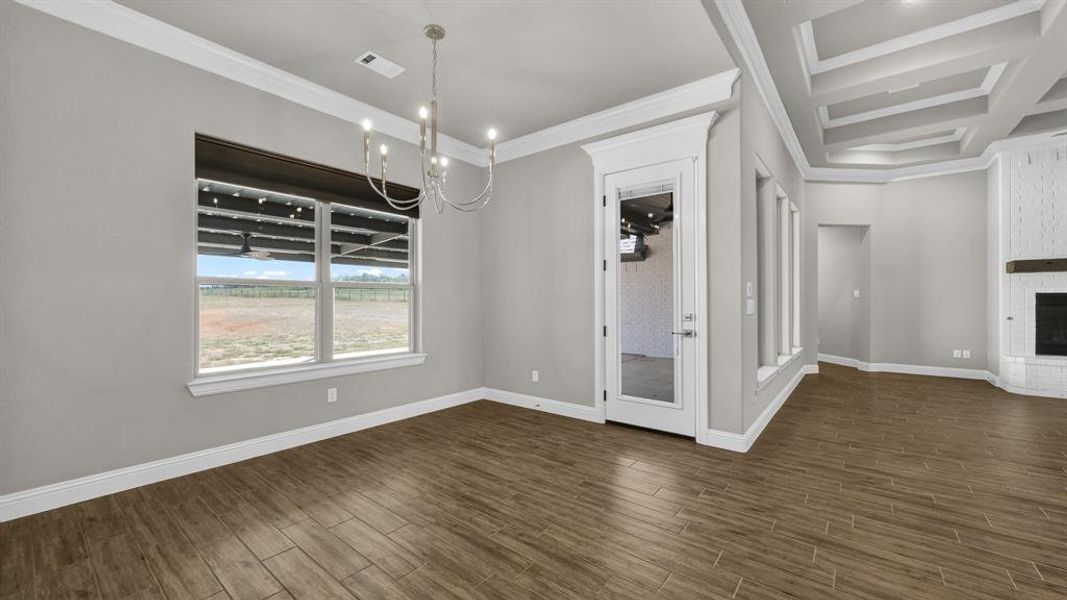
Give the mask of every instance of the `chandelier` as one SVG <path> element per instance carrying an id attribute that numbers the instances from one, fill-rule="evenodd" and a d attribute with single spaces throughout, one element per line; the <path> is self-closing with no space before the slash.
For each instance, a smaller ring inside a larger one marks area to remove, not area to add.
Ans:
<path id="1" fill-rule="evenodd" d="M 420 140 L 420 155 L 422 186 L 417 197 L 407 200 L 388 197 L 386 184 L 388 157 L 388 147 L 383 144 L 379 149 L 381 164 L 380 188 L 371 177 L 370 170 L 372 124 L 368 119 L 362 122 L 364 133 L 364 168 L 368 182 L 377 194 L 396 210 L 409 210 L 420 205 L 425 200 L 432 199 L 438 213 L 442 213 L 446 205 L 463 212 L 475 212 L 485 207 L 492 198 L 493 186 L 493 172 L 495 161 L 495 142 L 497 135 L 496 129 L 489 129 L 487 135 L 489 142 L 489 164 L 488 179 L 482 192 L 471 199 L 460 201 L 449 199 L 445 192 L 448 158 L 438 153 L 437 47 L 437 42 L 445 37 L 445 28 L 431 23 L 424 28 L 424 33 L 432 41 L 432 76 L 430 109 L 423 106 L 419 108 Z M 429 122 L 429 152 L 427 152 L 427 118 Z"/>

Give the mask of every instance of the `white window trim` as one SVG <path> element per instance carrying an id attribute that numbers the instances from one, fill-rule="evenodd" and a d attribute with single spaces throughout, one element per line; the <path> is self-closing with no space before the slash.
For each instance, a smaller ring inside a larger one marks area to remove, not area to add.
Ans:
<path id="1" fill-rule="evenodd" d="M 779 374 L 785 371 L 787 367 L 800 357 L 804 351 L 802 347 L 792 348 L 791 354 L 785 355 L 779 355 L 777 365 L 767 365 L 759 367 L 757 371 L 757 391 L 761 390 Z"/>
<path id="2" fill-rule="evenodd" d="M 779 221 L 777 231 L 779 238 L 778 246 L 780 251 L 779 264 L 779 289 L 777 297 L 780 317 L 778 338 L 779 356 L 789 355 L 792 345 L 790 338 L 792 332 L 790 323 L 792 314 L 791 305 L 792 294 L 791 289 L 792 280 L 791 257 L 792 253 L 791 236 L 791 203 L 787 195 L 779 187 L 778 195 Z"/>
<path id="3" fill-rule="evenodd" d="M 800 286 L 801 278 L 800 274 L 801 228 L 800 213 L 798 207 L 790 203 L 790 234 L 792 241 L 790 270 L 791 274 L 791 291 L 792 295 L 791 308 L 791 346 L 794 350 L 800 346 L 801 330 L 801 313 L 800 309 L 801 297 Z"/>
<path id="4" fill-rule="evenodd" d="M 324 363 L 305 364 L 294 366 L 248 370 L 220 375 L 214 375 L 199 377 L 188 383 L 187 387 L 192 395 L 196 397 L 289 384 L 375 371 L 420 365 L 425 362 L 427 355 L 409 352 L 398 353 L 359 359 L 353 359 Z"/>
<path id="5" fill-rule="evenodd" d="M 760 364 L 756 371 L 757 391 L 761 390 L 802 355 L 800 313 L 800 266 L 801 230 L 800 211 L 777 182 L 770 178 L 766 185 L 774 185 L 773 219 L 769 213 L 763 223 L 756 223 L 773 241 L 768 248 L 758 247 L 758 253 L 771 248 L 774 255 L 770 262 L 764 263 L 771 268 L 771 272 L 759 273 L 761 284 L 765 278 L 772 288 L 760 290 L 761 294 L 768 294 L 771 299 L 769 314 L 761 313 L 759 318 L 775 331 L 767 341 L 774 341 L 776 355 L 772 364 Z M 765 177 L 765 171 L 758 169 L 760 164 L 757 157 L 757 176 Z M 765 362 L 762 346 L 760 352 L 760 363 Z M 758 265 L 763 260 L 758 256 Z M 766 341 L 760 338 L 760 345 Z"/>
<path id="6" fill-rule="evenodd" d="M 330 202 L 317 201 L 316 230 L 316 279 L 312 281 L 302 280 L 271 280 L 207 277 L 195 277 L 193 289 L 194 305 L 194 347 L 193 378 L 185 385 L 192 395 L 198 397 L 316 380 L 383 370 L 421 365 L 429 355 L 420 352 L 422 340 L 420 324 L 419 289 L 421 281 L 419 269 L 421 254 L 417 245 L 422 223 L 417 219 L 410 219 L 408 233 L 409 245 L 408 254 L 409 284 L 395 284 L 348 282 L 333 282 L 329 275 L 331 252 Z M 316 289 L 316 325 L 315 356 L 312 362 L 267 366 L 236 367 L 233 371 L 201 373 L 199 365 L 200 347 L 199 333 L 200 327 L 200 285 L 213 283 L 218 284 L 293 287 L 310 287 Z M 409 291 L 409 341 L 407 350 L 333 359 L 333 300 L 334 288 L 345 288 L 373 288 L 404 289 Z M 194 254 L 198 232 L 197 217 L 194 211 Z M 200 190 L 194 183 L 194 194 Z"/>

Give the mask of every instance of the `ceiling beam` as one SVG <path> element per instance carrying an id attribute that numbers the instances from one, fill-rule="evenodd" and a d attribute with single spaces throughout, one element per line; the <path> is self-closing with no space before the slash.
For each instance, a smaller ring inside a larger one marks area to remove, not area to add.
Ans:
<path id="1" fill-rule="evenodd" d="M 823 134 L 823 144 L 826 149 L 841 149 L 857 145 L 875 142 L 889 134 L 921 135 L 973 124 L 986 116 L 987 97 L 979 97 L 955 102 L 852 124 L 826 129 Z"/>
<path id="2" fill-rule="evenodd" d="M 961 143 L 961 150 L 965 155 L 980 152 L 997 140 L 1005 139 L 1013 134 L 1026 135 L 1035 131 L 1015 131 L 1025 116 L 1064 76 L 1065 65 L 1063 58 L 1067 48 L 1067 2 L 1048 1 L 1039 13 L 1041 21 L 1041 36 L 1028 57 L 1008 68 L 1002 77 L 1003 83 L 991 96 L 988 118 L 968 131 Z M 1067 130 L 1067 122 L 1062 122 L 1062 128 Z M 1055 130 L 1055 119 L 1050 124 Z"/>
<path id="3" fill-rule="evenodd" d="M 813 75 L 810 82 L 810 96 L 816 105 L 832 104 L 920 82 L 941 78 L 949 75 L 1020 59 L 1030 55 L 1040 38 L 1039 17 L 1036 12 L 1014 19 L 956 36 L 909 48 L 887 55 Z"/>

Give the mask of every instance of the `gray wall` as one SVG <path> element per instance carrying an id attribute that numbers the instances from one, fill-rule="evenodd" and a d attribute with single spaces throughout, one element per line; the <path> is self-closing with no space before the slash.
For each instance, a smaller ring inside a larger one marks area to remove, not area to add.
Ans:
<path id="1" fill-rule="evenodd" d="M 995 375 L 999 375 L 1000 359 L 1000 303 L 999 282 L 1003 266 L 1000 254 L 1000 226 L 1001 220 L 999 200 L 999 193 L 1001 182 L 1000 161 L 998 157 L 986 171 L 986 297 L 987 307 L 986 330 L 987 349 L 986 354 L 987 359 L 986 368 Z"/>
<path id="2" fill-rule="evenodd" d="M 7 493 L 454 392 L 482 386 L 481 275 L 482 225 L 477 218 L 426 211 L 423 227 L 423 335 L 429 357 L 423 366 L 193 399 L 183 385 L 192 378 L 195 202 L 193 141 L 195 131 L 352 170 L 361 170 L 358 127 L 9 2 L 0 5 L 0 282 L 0 494 Z M 414 147 L 392 141 L 392 171 L 402 181 L 414 183 Z M 474 192 L 483 171 L 458 164 L 449 171 L 455 193 Z M 592 362 L 591 352 L 585 347 L 559 351 Z M 325 388 L 339 386 L 340 402 L 326 405 Z M 576 318 L 549 326 L 579 328 Z M 574 261 L 573 269 L 589 268 L 591 261 Z"/>
<path id="3" fill-rule="evenodd" d="M 809 233 L 818 225 L 866 225 L 870 226 L 871 278 L 870 302 L 871 322 L 871 362 L 983 369 L 987 368 L 986 173 L 982 171 L 881 184 L 807 183 Z M 818 259 L 817 242 L 810 235 L 805 279 L 816 282 Z M 953 359 L 952 349 L 971 349 L 971 359 Z"/>
<path id="4" fill-rule="evenodd" d="M 818 231 L 818 353 L 855 359 L 864 362 L 870 362 L 870 308 L 869 304 L 870 266 L 870 250 L 868 226 L 819 226 Z M 855 298 L 856 290 L 861 294 Z"/>
<path id="5" fill-rule="evenodd" d="M 494 201 L 481 215 L 483 267 L 483 297 L 484 374 L 485 386 L 590 406 L 595 401 L 594 378 L 594 298 L 593 183 L 591 158 L 577 145 L 570 145 L 497 165 Z M 540 370 L 540 383 L 531 383 L 532 369 Z"/>
<path id="6" fill-rule="evenodd" d="M 806 193 L 802 178 L 781 138 L 779 133 L 753 80 L 746 73 L 741 80 L 741 192 L 738 201 L 741 207 L 741 227 L 742 277 L 730 292 L 740 299 L 744 297 L 746 282 L 753 282 L 757 299 L 764 291 L 759 289 L 758 259 L 756 161 L 757 155 L 771 172 L 772 182 L 780 186 L 801 212 L 801 235 L 805 236 L 803 215 L 807 212 Z M 815 360 L 796 360 L 780 372 L 760 390 L 756 389 L 756 373 L 759 366 L 759 324 L 757 315 L 743 316 L 743 342 L 741 346 L 743 415 L 741 423 L 717 428 L 740 433 L 746 430 L 782 391 L 804 365 Z M 808 290 L 810 280 L 800 277 L 801 346 L 806 350 L 805 358 L 810 357 L 815 345 L 814 339 L 804 322 L 813 316 Z M 806 245 L 801 243 L 800 259 L 803 266 L 806 257 Z M 743 315 L 743 299 L 737 315 Z"/>

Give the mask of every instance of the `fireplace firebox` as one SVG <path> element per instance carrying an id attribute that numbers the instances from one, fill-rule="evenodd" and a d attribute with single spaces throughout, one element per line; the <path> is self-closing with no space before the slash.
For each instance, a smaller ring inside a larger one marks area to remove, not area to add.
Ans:
<path id="1" fill-rule="evenodd" d="M 1067 293 L 1036 293 L 1036 355 L 1042 355 L 1067 356 Z"/>

